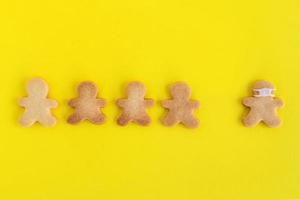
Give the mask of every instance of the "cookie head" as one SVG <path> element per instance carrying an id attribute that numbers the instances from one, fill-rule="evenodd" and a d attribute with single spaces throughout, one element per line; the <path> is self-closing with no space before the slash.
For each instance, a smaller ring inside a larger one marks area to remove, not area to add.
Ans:
<path id="1" fill-rule="evenodd" d="M 81 97 L 87 97 L 96 98 L 98 94 L 98 89 L 96 85 L 94 83 L 90 82 L 85 82 L 81 83 L 78 87 L 78 92 Z"/>
<path id="2" fill-rule="evenodd" d="M 191 91 L 187 84 L 181 82 L 177 82 L 179 83 L 175 83 L 171 88 L 170 91 L 172 96 L 176 99 L 189 99 L 191 96 Z"/>
<path id="3" fill-rule="evenodd" d="M 144 98 L 146 94 L 146 88 L 142 83 L 138 82 L 132 82 L 128 84 L 127 89 L 127 93 L 128 97 L 137 98 Z"/>
<path id="4" fill-rule="evenodd" d="M 254 84 L 253 89 L 253 96 L 256 97 L 274 97 L 275 95 L 275 91 L 276 89 L 273 84 L 267 81 L 258 81 Z"/>
<path id="5" fill-rule="evenodd" d="M 30 96 L 34 96 L 44 98 L 46 98 L 48 94 L 48 87 L 47 83 L 43 79 L 37 78 L 36 78 L 29 81 L 27 87 L 27 91 Z"/>

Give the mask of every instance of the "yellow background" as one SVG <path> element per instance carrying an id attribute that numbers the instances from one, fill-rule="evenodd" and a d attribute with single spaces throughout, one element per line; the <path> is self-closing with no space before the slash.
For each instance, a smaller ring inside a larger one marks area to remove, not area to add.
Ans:
<path id="1" fill-rule="evenodd" d="M 77 200 L 82 199 L 125 200 L 262 200 L 288 200 L 300 198 L 300 89 L 300 0 L 254 0 L 250 1 L 232 0 L 203 1 L 199 0 L 84 0 L 46 0 L 42 1 L 28 0 L 2 0 L 0 4 L 0 67 L 1 71 L 0 88 L 0 200 Z M 168 85 L 178 80 L 186 81 L 193 89 L 193 98 L 201 101 L 201 107 L 196 114 L 201 121 L 201 127 L 193 131 L 182 127 L 166 128 L 158 121 L 165 113 L 158 103 L 149 112 L 153 120 L 151 126 L 145 128 L 135 125 L 120 127 L 114 122 L 120 112 L 114 103 L 116 99 L 123 96 L 125 84 L 133 80 L 139 80 L 145 83 L 148 89 L 148 96 L 158 101 L 168 98 Z M 285 100 L 287 106 L 278 113 L 285 122 L 280 129 L 269 129 L 262 125 L 252 129 L 244 128 L 240 121 L 246 110 L 240 103 L 242 98 L 250 95 L 251 84 L 258 79 L 271 80 L 278 88 L 278 96 Z M 61 106 L 53 111 L 59 120 L 57 127 L 49 129 L 37 125 L 28 129 L 22 128 L 17 122 L 23 111 L 17 104 L 18 99 L 26 94 L 25 83 L 33 77 L 42 77 L 48 81 L 50 88 L 50 97 L 58 100 Z M 94 80 L 100 88 L 100 95 L 110 101 L 104 111 L 108 117 L 108 122 L 101 126 L 84 123 L 77 126 L 67 125 L 66 118 L 73 112 L 67 105 L 68 100 L 76 96 L 76 86 L 83 80 Z"/>

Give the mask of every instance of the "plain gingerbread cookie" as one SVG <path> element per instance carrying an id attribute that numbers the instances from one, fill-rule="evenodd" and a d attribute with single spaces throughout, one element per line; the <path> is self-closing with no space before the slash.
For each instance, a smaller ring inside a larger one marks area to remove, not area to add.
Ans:
<path id="1" fill-rule="evenodd" d="M 178 82 L 171 86 L 170 91 L 171 95 L 173 99 L 169 100 L 162 101 L 162 106 L 167 109 L 169 110 L 169 111 L 166 116 L 163 120 L 163 124 L 167 126 L 172 126 L 177 124 L 180 123 L 184 124 L 186 127 L 191 128 L 196 128 L 199 126 L 199 122 L 193 115 L 194 110 L 198 108 L 200 106 L 199 102 L 194 100 L 190 100 L 191 96 L 191 90 L 186 83 Z"/>
<path id="2" fill-rule="evenodd" d="M 253 97 L 244 98 L 243 103 L 245 106 L 250 108 L 250 111 L 243 121 L 246 127 L 253 127 L 257 125 L 261 122 L 264 122 L 267 126 L 272 127 L 278 127 L 281 125 L 281 121 L 277 115 L 277 109 L 282 107 L 284 106 L 284 102 L 282 100 L 275 98 L 275 90 L 276 90 L 273 84 L 269 82 L 265 81 L 259 81 L 254 84 L 253 89 Z"/>
<path id="3" fill-rule="evenodd" d="M 128 124 L 130 122 L 134 122 L 139 124 L 145 126 L 150 124 L 151 120 L 149 116 L 146 111 L 146 109 L 153 106 L 154 104 L 154 100 L 150 99 L 145 99 L 146 92 L 146 88 L 142 83 L 138 82 L 132 82 L 128 84 L 127 89 L 127 99 L 121 99 L 117 100 L 117 105 L 123 109 L 123 112 L 117 121 L 119 125 L 124 126 Z"/>
<path id="4" fill-rule="evenodd" d="M 27 89 L 28 97 L 20 99 L 19 105 L 25 108 L 25 111 L 23 115 L 20 120 L 21 125 L 25 127 L 29 127 L 33 125 L 34 123 L 38 122 L 47 127 L 51 127 L 55 125 L 57 120 L 56 119 L 51 113 L 51 109 L 56 108 L 58 104 L 57 101 L 53 100 L 47 98 L 48 92 L 48 86 L 46 82 L 42 79 L 38 78 L 34 78 L 36 79 L 33 79 L 28 82 Z"/>
<path id="5" fill-rule="evenodd" d="M 78 89 L 79 97 L 71 100 L 69 102 L 69 106 L 75 109 L 75 112 L 67 119 L 68 123 L 73 124 L 77 124 L 82 121 L 84 120 L 88 120 L 93 123 L 96 124 L 103 124 L 105 121 L 105 115 L 101 112 L 100 108 L 103 108 L 106 104 L 106 100 L 97 98 L 98 94 L 98 87 L 92 82 L 82 82 L 78 87 Z"/>

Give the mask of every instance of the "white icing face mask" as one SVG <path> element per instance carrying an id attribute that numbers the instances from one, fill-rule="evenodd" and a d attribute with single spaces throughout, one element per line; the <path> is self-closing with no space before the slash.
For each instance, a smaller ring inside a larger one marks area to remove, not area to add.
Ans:
<path id="1" fill-rule="evenodd" d="M 253 91 L 255 92 L 254 97 L 274 97 L 275 95 L 275 89 L 265 88 L 261 88 L 263 89 L 254 89 Z"/>

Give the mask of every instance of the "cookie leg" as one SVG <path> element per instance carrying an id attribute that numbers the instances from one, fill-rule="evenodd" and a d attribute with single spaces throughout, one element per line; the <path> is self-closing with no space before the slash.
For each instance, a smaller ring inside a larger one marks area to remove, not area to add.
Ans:
<path id="1" fill-rule="evenodd" d="M 43 125 L 47 127 L 53 127 L 56 123 L 57 119 L 56 121 L 56 118 L 50 115 L 45 115 L 41 117 L 38 121 Z"/>
<path id="2" fill-rule="evenodd" d="M 244 118 L 243 122 L 246 127 L 254 127 L 260 123 L 262 119 L 261 119 L 260 115 L 259 115 L 255 113 L 251 113 L 251 112 Z"/>
<path id="3" fill-rule="evenodd" d="M 265 124 L 270 127 L 273 128 L 279 127 L 281 125 L 281 121 L 278 117 L 274 116 L 275 117 L 271 117 L 267 119 L 264 119 Z"/>
<path id="4" fill-rule="evenodd" d="M 124 126 L 128 124 L 131 120 L 131 119 L 128 115 L 122 114 L 118 119 L 117 121 L 119 125 Z"/>
<path id="5" fill-rule="evenodd" d="M 97 114 L 97 115 L 91 118 L 90 119 L 91 122 L 99 125 L 104 123 L 105 121 L 105 115 L 103 114 Z"/>
<path id="6" fill-rule="evenodd" d="M 29 114 L 25 113 L 24 114 L 20 119 L 20 121 L 19 121 L 21 125 L 25 127 L 29 127 L 33 125 L 36 121 L 36 119 L 32 118 L 33 117 Z"/>
<path id="7" fill-rule="evenodd" d="M 67 120 L 68 123 L 73 124 L 77 124 L 83 120 L 81 116 L 77 113 L 75 113 L 71 115 Z"/>
<path id="8" fill-rule="evenodd" d="M 178 123 L 179 122 L 176 118 L 175 115 L 170 114 L 166 114 L 168 115 L 162 120 L 164 121 L 162 121 L 165 126 L 172 126 Z"/>
<path id="9" fill-rule="evenodd" d="M 182 122 L 186 127 L 191 128 L 197 128 L 199 125 L 199 121 L 195 118 L 191 116 L 191 117 L 183 119 Z"/>
<path id="10" fill-rule="evenodd" d="M 138 119 L 134 120 L 139 124 L 145 126 L 149 125 L 151 122 L 151 118 L 146 114 L 144 115 Z"/>

